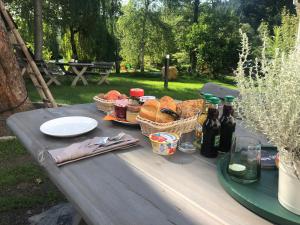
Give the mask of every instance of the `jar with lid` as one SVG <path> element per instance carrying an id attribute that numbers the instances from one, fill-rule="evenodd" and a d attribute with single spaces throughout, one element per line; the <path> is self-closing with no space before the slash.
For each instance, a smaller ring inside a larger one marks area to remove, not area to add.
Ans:
<path id="1" fill-rule="evenodd" d="M 131 88 L 130 91 L 130 104 L 135 105 L 139 105 L 140 103 L 140 97 L 144 96 L 144 90 L 139 88 Z"/>
<path id="2" fill-rule="evenodd" d="M 130 104 L 127 106 L 126 119 L 127 121 L 133 123 L 137 123 L 136 118 L 138 116 L 141 106 L 139 105 L 134 105 Z"/>

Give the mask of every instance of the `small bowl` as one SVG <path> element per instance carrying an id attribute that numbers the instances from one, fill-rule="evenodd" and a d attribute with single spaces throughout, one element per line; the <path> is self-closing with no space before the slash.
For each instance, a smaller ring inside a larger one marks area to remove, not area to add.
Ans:
<path id="1" fill-rule="evenodd" d="M 160 155 L 173 155 L 176 151 L 177 145 L 179 138 L 179 137 L 177 134 L 173 133 L 161 132 L 157 132 L 159 133 L 154 133 L 149 135 L 149 139 L 151 140 L 152 148 L 153 152 Z"/>

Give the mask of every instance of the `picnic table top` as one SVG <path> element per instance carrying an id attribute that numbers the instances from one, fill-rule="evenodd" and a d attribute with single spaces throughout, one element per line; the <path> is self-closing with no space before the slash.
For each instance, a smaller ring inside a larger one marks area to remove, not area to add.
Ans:
<path id="1" fill-rule="evenodd" d="M 240 224 L 247 225 L 270 224 L 269 222 L 251 212 L 232 199 L 223 189 L 218 181 L 216 170 L 216 159 L 207 159 L 196 153 L 190 155 L 179 152 L 169 158 L 153 154 L 148 138 L 144 137 L 138 128 L 119 126 L 107 121 L 102 120 L 103 114 L 99 112 L 94 104 L 83 104 L 52 109 L 40 109 L 28 112 L 14 114 L 7 121 L 8 125 L 36 160 L 40 157 L 39 152 L 66 146 L 95 136 L 113 136 L 122 130 L 141 140 L 139 146 L 127 150 L 117 151 L 83 160 L 60 167 L 56 166 L 48 154 L 45 155 L 45 160 L 40 163 L 52 180 L 83 217 L 87 224 L 112 225 L 175 225 L 218 224 Z M 49 137 L 42 134 L 39 130 L 41 124 L 53 118 L 75 116 L 87 116 L 98 120 L 99 124 L 95 130 L 85 135 L 66 139 Z M 241 135 L 252 135 L 245 129 L 238 124 L 236 134 Z"/>
<path id="2" fill-rule="evenodd" d="M 92 67 L 111 67 L 115 64 L 112 62 L 89 62 L 91 63 L 85 62 L 55 62 L 56 65 L 67 66 L 75 66 Z"/>
<path id="3" fill-rule="evenodd" d="M 93 63 L 89 63 L 75 62 L 56 62 L 54 63 L 58 65 L 69 66 L 85 66 L 90 67 L 95 65 Z"/>

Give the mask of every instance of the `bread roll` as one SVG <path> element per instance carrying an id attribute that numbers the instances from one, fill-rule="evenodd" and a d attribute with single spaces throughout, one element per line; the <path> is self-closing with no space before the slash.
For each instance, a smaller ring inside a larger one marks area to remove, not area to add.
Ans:
<path id="1" fill-rule="evenodd" d="M 184 101 L 180 103 L 177 104 L 177 111 L 176 109 L 177 114 L 179 114 L 181 118 L 185 119 L 186 118 L 192 117 L 196 115 L 203 110 L 204 106 L 204 101 L 203 99 L 200 99 L 196 100 L 190 100 Z"/>
<path id="2" fill-rule="evenodd" d="M 159 110 L 161 109 L 161 105 L 160 101 L 156 100 L 147 100 L 141 108 L 139 115 L 143 118 L 156 122 L 163 123 L 165 123 L 174 121 L 174 118 L 168 114 L 164 113 L 163 113 Z"/>
<path id="3" fill-rule="evenodd" d="M 122 95 L 121 94 L 120 92 L 115 90 L 112 90 L 108 92 L 104 95 L 104 99 L 109 100 L 116 100 L 120 98 L 118 97 Z"/>
<path id="4" fill-rule="evenodd" d="M 157 112 L 159 109 L 160 105 L 159 101 L 155 100 L 149 100 L 145 102 L 141 108 L 139 114 L 141 117 L 152 121 L 156 121 L 156 116 Z"/>
<path id="5" fill-rule="evenodd" d="M 165 96 L 163 97 L 159 100 L 161 104 L 161 108 L 166 108 L 174 111 L 175 113 L 176 111 L 176 103 L 173 98 L 172 98 L 168 96 Z"/>

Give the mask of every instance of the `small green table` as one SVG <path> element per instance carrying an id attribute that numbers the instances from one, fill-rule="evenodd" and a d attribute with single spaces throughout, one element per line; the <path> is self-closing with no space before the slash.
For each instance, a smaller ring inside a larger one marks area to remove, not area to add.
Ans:
<path id="1" fill-rule="evenodd" d="M 228 163 L 231 155 L 227 154 L 218 160 L 218 177 L 221 184 L 226 191 L 236 200 L 241 204 L 252 211 L 261 216 L 272 222 L 277 224 L 292 225 L 300 225 L 300 216 L 297 215 L 290 212 L 281 206 L 277 198 L 278 186 L 278 170 L 270 170 L 262 169 L 261 174 L 261 178 L 258 182 L 250 184 L 241 184 L 233 181 L 230 177 L 227 172 Z"/>

